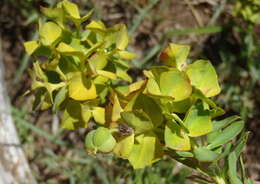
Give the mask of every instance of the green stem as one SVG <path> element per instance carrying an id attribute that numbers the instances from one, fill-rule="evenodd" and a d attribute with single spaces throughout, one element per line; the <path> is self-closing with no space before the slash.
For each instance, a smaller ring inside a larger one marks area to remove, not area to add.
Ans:
<path id="1" fill-rule="evenodd" d="M 214 178 L 213 176 L 213 180 L 217 183 L 215 184 L 227 184 L 226 180 L 224 180 L 226 179 L 220 176 L 215 176 Z"/>

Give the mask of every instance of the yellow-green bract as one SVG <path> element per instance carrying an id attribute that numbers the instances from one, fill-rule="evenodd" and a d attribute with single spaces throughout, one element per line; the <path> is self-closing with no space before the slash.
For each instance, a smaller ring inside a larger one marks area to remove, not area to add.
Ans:
<path id="1" fill-rule="evenodd" d="M 129 40 L 126 25 L 120 24 L 107 28 L 104 23 L 98 20 L 88 20 L 93 11 L 84 16 L 80 15 L 77 5 L 66 0 L 61 2 L 54 8 L 42 8 L 43 14 L 47 17 L 48 21 L 39 25 L 40 40 L 29 41 L 24 44 L 27 53 L 34 56 L 36 60 L 30 73 L 32 80 L 31 90 L 35 96 L 34 108 L 40 107 L 42 109 L 52 108 L 53 112 L 63 111 L 61 127 L 66 129 L 73 130 L 80 128 L 88 128 L 89 121 L 95 122 L 96 127 L 87 134 L 85 144 L 90 153 L 103 152 L 112 152 L 120 157 L 128 160 L 135 169 L 147 166 L 159 160 L 167 154 L 180 161 L 191 160 L 195 163 L 204 162 L 212 162 L 221 158 L 224 145 L 240 133 L 243 127 L 243 123 L 234 121 L 234 125 L 229 125 L 230 121 L 225 122 L 216 130 L 212 119 L 223 114 L 223 110 L 209 98 L 221 93 L 216 71 L 208 60 L 197 60 L 188 65 L 187 60 L 190 47 L 171 43 L 161 54 L 160 58 L 165 65 L 152 67 L 148 70 L 144 71 L 145 79 L 132 83 L 132 79 L 127 72 L 129 68 L 129 61 L 136 55 L 126 50 Z M 72 22 L 75 26 L 69 26 L 66 22 Z"/>

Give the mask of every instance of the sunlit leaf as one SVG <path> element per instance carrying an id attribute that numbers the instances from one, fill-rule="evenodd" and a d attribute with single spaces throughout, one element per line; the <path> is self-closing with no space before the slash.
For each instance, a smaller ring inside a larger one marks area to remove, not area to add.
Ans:
<path id="1" fill-rule="evenodd" d="M 89 60 L 89 61 L 93 67 L 94 66 L 97 70 L 102 70 L 107 64 L 107 56 L 103 53 L 97 53 L 92 56 L 91 57 Z"/>
<path id="2" fill-rule="evenodd" d="M 82 127 L 86 128 L 86 123 L 83 123 L 81 116 L 81 107 L 80 103 L 72 100 L 69 100 L 66 105 L 65 111 L 64 111 L 62 119 L 62 123 L 61 127 L 69 130 L 73 130 Z"/>
<path id="3" fill-rule="evenodd" d="M 122 51 L 119 51 L 118 53 L 121 59 L 130 60 L 135 58 L 136 56 L 137 55 L 128 51 L 124 51 L 126 50 Z"/>
<path id="4" fill-rule="evenodd" d="M 175 70 L 171 70 L 173 71 L 164 72 L 161 74 L 160 79 L 160 86 L 161 92 L 163 95 L 170 96 L 174 98 L 174 101 L 179 101 L 183 100 L 187 98 L 191 95 L 192 91 L 192 88 L 189 82 L 189 80 L 185 73 Z"/>
<path id="5" fill-rule="evenodd" d="M 190 140 L 188 136 L 175 121 L 168 121 L 165 127 L 164 138 L 166 145 L 166 147 L 176 150 L 183 151 L 187 151 L 191 149 L 191 145 Z"/>
<path id="6" fill-rule="evenodd" d="M 72 17 L 76 19 L 79 19 L 80 17 L 79 11 L 77 5 L 66 0 L 64 0 L 63 2 L 62 0 L 62 5 L 67 14 Z"/>
<path id="7" fill-rule="evenodd" d="M 42 44 L 47 46 L 51 46 L 52 44 L 56 43 L 61 36 L 62 34 L 62 30 L 56 23 L 52 22 L 45 22 L 40 28 L 39 33 L 41 40 Z"/>
<path id="8" fill-rule="evenodd" d="M 94 107 L 92 111 L 93 117 L 96 122 L 100 124 L 104 124 L 105 122 L 105 109 L 101 107 Z"/>
<path id="9" fill-rule="evenodd" d="M 32 55 L 40 46 L 41 45 L 37 42 L 39 41 L 27 41 L 29 42 L 25 42 L 24 45 L 26 51 L 28 55 Z"/>
<path id="10" fill-rule="evenodd" d="M 102 31 L 106 31 L 106 28 L 103 22 L 101 21 L 96 21 L 95 20 L 91 21 L 87 26 L 86 24 L 86 29 L 95 30 Z"/>
<path id="11" fill-rule="evenodd" d="M 79 73 L 78 73 L 74 75 L 74 76 L 71 80 L 69 86 L 69 95 L 72 99 L 79 100 L 85 100 L 94 99 L 97 97 L 96 90 L 95 86 L 91 80 L 86 78 L 86 77 Z"/>
<path id="12" fill-rule="evenodd" d="M 153 124 L 150 118 L 147 114 L 140 110 L 138 112 L 137 110 L 135 111 L 121 112 L 121 116 L 125 123 L 127 123 L 130 127 L 134 128 L 136 134 L 137 134 L 149 131 L 153 129 Z"/>
<path id="13" fill-rule="evenodd" d="M 211 97 L 216 95 L 220 93 L 220 88 L 218 82 L 218 78 L 215 70 L 211 63 L 207 60 L 198 60 L 193 63 L 189 65 L 188 66 L 186 72 L 191 82 L 191 84 L 203 92 L 203 94 L 207 97 Z"/>
<path id="14" fill-rule="evenodd" d="M 165 64 L 170 66 L 175 67 L 180 70 L 184 68 L 186 64 L 186 59 L 189 53 L 190 47 L 186 45 L 181 45 L 170 43 L 168 47 L 164 50 L 163 51 L 160 56 L 160 60 L 164 62 L 165 62 Z"/>
<path id="15" fill-rule="evenodd" d="M 136 142 L 133 146 L 132 150 L 128 158 L 128 159 L 135 170 L 136 169 L 143 168 L 146 166 L 150 165 L 155 162 L 161 159 L 163 153 L 162 148 L 162 147 L 159 143 L 157 138 L 153 133 L 149 132 L 145 134 L 142 134 L 136 137 Z"/>
<path id="16" fill-rule="evenodd" d="M 187 113 L 184 120 L 184 124 L 187 128 L 189 131 L 189 136 L 194 137 L 195 137 L 207 134 L 208 133 L 212 130 L 212 124 L 210 116 L 208 111 L 206 110 L 204 110 L 202 103 L 198 103 L 193 106 L 190 109 Z"/>
<path id="17" fill-rule="evenodd" d="M 117 142 L 117 143 L 113 151 L 116 154 L 120 157 L 126 159 L 128 158 L 132 150 L 134 143 L 134 134 L 132 134 L 132 135 L 120 138 Z"/>

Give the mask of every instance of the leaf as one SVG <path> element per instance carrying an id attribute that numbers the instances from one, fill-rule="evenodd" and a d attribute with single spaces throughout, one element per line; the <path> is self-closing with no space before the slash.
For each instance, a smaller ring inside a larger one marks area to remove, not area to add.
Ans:
<path id="1" fill-rule="evenodd" d="M 134 59 L 136 56 L 137 55 L 128 51 L 124 51 L 126 50 L 122 51 L 118 51 L 119 56 L 121 59 L 130 60 Z"/>
<path id="2" fill-rule="evenodd" d="M 186 99 L 181 101 L 175 102 L 169 101 L 163 105 L 165 106 L 163 107 L 167 108 L 167 110 L 171 113 L 184 113 L 188 111 L 192 104 L 191 99 L 192 98 L 188 98 Z"/>
<path id="3" fill-rule="evenodd" d="M 107 56 L 103 53 L 97 53 L 92 56 L 91 57 L 89 60 L 90 64 L 98 70 L 102 70 L 107 64 Z"/>
<path id="4" fill-rule="evenodd" d="M 203 94 L 207 97 L 211 97 L 216 95 L 220 93 L 220 88 L 218 82 L 218 78 L 215 70 L 211 63 L 207 60 L 198 60 L 193 63 L 187 66 L 186 72 L 191 82 L 191 84 L 197 88 L 202 91 Z"/>
<path id="5" fill-rule="evenodd" d="M 168 47 L 164 50 L 162 52 L 160 56 L 160 60 L 163 61 L 166 65 L 174 67 L 180 70 L 182 70 L 186 64 L 186 59 L 189 53 L 190 47 L 186 45 L 179 45 L 171 43 L 170 43 Z"/>
<path id="6" fill-rule="evenodd" d="M 238 121 L 233 123 L 223 130 L 222 133 L 218 134 L 218 135 L 215 139 L 210 142 L 212 143 L 208 145 L 207 148 L 212 149 L 213 149 L 226 143 L 231 140 L 235 137 L 241 132 L 244 127 L 244 122 L 242 121 Z"/>
<path id="7" fill-rule="evenodd" d="M 83 58 L 84 56 L 83 52 L 82 52 L 79 50 L 78 50 L 63 42 L 61 42 L 56 49 L 59 53 L 70 56 L 80 56 L 78 57 Z"/>
<path id="8" fill-rule="evenodd" d="M 154 127 L 156 127 L 160 126 L 163 121 L 162 110 L 161 110 L 159 105 L 150 97 L 143 94 L 139 94 L 141 95 L 138 95 L 134 102 L 132 107 L 131 110 L 143 110 L 150 118 L 153 123 Z"/>
<path id="9" fill-rule="evenodd" d="M 62 30 L 56 23 L 52 22 L 45 22 L 40 28 L 39 33 L 42 44 L 46 46 L 51 46 L 56 43 L 61 36 L 62 34 Z"/>
<path id="10" fill-rule="evenodd" d="M 162 94 L 168 96 L 170 96 L 174 98 L 174 101 L 179 101 L 183 100 L 187 98 L 191 95 L 192 91 L 192 88 L 189 82 L 189 80 L 185 73 L 175 70 L 170 70 L 172 71 L 164 72 L 160 75 L 160 89 Z"/>
<path id="11" fill-rule="evenodd" d="M 80 16 L 79 11 L 77 5 L 66 0 L 64 0 L 63 2 L 62 0 L 62 5 L 67 14 L 71 17 L 76 19 L 80 19 Z"/>
<path id="12" fill-rule="evenodd" d="M 96 131 L 93 137 L 93 143 L 95 147 L 97 147 L 98 150 L 102 152 L 108 152 L 112 151 L 116 144 L 116 140 L 115 139 L 110 132 L 109 129 L 103 127 L 99 127 Z"/>
<path id="13" fill-rule="evenodd" d="M 62 120 L 62 124 L 61 127 L 70 130 L 74 130 L 78 128 L 82 127 L 86 128 L 86 124 L 82 121 L 81 114 L 81 108 L 80 103 L 72 100 L 69 100 L 66 105 L 65 110 L 63 114 Z"/>
<path id="14" fill-rule="evenodd" d="M 67 87 L 64 87 L 60 89 L 56 95 L 54 99 L 53 110 L 55 112 L 57 112 L 60 106 L 65 99 L 66 99 L 68 90 L 67 91 Z"/>
<path id="15" fill-rule="evenodd" d="M 104 123 L 105 125 L 105 109 L 101 107 L 94 107 L 92 111 L 93 117 L 96 122 L 103 125 Z"/>
<path id="16" fill-rule="evenodd" d="M 126 159 L 128 158 L 132 150 L 134 143 L 134 134 L 131 135 L 126 137 L 123 137 L 118 140 L 116 145 L 114 149 L 113 148 L 113 152 L 119 156 L 120 157 Z"/>
<path id="17" fill-rule="evenodd" d="M 142 134 L 136 137 L 137 142 L 134 144 L 131 152 L 128 158 L 128 159 L 135 170 L 136 169 L 143 168 L 146 166 L 150 165 L 161 158 L 163 153 L 162 148 L 162 147 L 159 143 L 157 138 L 156 137 L 152 132 L 147 132 L 149 133 Z"/>
<path id="18" fill-rule="evenodd" d="M 69 89 L 69 95 L 72 99 L 77 100 L 87 100 L 94 99 L 97 97 L 95 85 L 93 83 L 90 79 L 88 79 L 85 77 L 80 73 L 75 73 L 69 84 L 68 91 Z"/>
<path id="19" fill-rule="evenodd" d="M 184 124 L 187 128 L 189 131 L 189 136 L 194 137 L 195 137 L 207 134 L 208 133 L 212 130 L 212 124 L 210 116 L 208 111 L 203 109 L 203 105 L 202 103 L 198 103 L 194 105 L 193 105 L 187 113 L 184 120 Z"/>
<path id="20" fill-rule="evenodd" d="M 114 80 L 117 78 L 117 75 L 111 72 L 110 72 L 103 70 L 98 70 L 96 71 L 98 75 L 102 76 L 109 79 Z"/>
<path id="21" fill-rule="evenodd" d="M 121 28 L 119 28 L 118 36 L 116 41 L 116 45 L 118 49 L 123 50 L 127 47 L 128 43 L 128 32 L 126 26 L 122 24 L 117 25 Z"/>
<path id="22" fill-rule="evenodd" d="M 121 118 L 121 115 L 120 114 L 123 110 L 121 106 L 118 98 L 116 94 L 114 94 L 114 98 L 112 110 L 112 121 L 115 122 Z"/>
<path id="23" fill-rule="evenodd" d="M 25 42 L 24 45 L 26 52 L 29 56 L 33 54 L 40 46 L 41 45 L 37 42 L 39 41 L 27 41 L 29 42 Z"/>
<path id="24" fill-rule="evenodd" d="M 151 120 L 147 114 L 140 110 L 134 110 L 136 111 L 121 112 L 121 117 L 124 121 L 126 123 L 133 128 L 134 128 L 136 134 L 137 134 L 149 131 L 153 129 L 153 124 Z"/>
<path id="25" fill-rule="evenodd" d="M 250 133 L 251 132 L 246 132 L 242 134 L 240 138 L 236 143 L 236 144 L 234 148 L 234 152 L 235 152 L 237 157 L 239 157 L 241 153 L 245 147 L 246 143 L 247 143 L 248 137 Z"/>
<path id="26" fill-rule="evenodd" d="M 204 147 L 199 147 L 194 149 L 194 154 L 195 158 L 199 160 L 201 162 L 212 162 L 218 158 L 219 154 L 215 153 L 215 152 L 208 149 Z"/>
<path id="27" fill-rule="evenodd" d="M 231 116 L 222 120 L 218 121 L 214 121 L 213 124 L 213 131 L 220 130 L 225 127 L 237 120 L 241 119 L 240 117 L 235 115 L 236 116 Z"/>
<path id="28" fill-rule="evenodd" d="M 82 108 L 81 112 L 81 116 L 84 122 L 87 124 L 92 116 L 92 113 L 90 108 L 88 104 L 87 105 L 83 104 L 85 105 L 81 105 L 81 110 Z"/>
<path id="29" fill-rule="evenodd" d="M 229 180 L 231 184 L 242 184 L 242 183 L 238 176 L 237 175 L 237 158 L 235 152 L 231 152 L 228 157 L 228 170 L 227 172 L 229 173 L 227 173 L 229 177 Z"/>
<path id="30" fill-rule="evenodd" d="M 128 68 L 122 66 L 116 65 L 116 75 L 120 78 L 129 82 L 132 82 L 132 79 L 127 73 Z"/>
<path id="31" fill-rule="evenodd" d="M 63 28 L 64 28 L 63 24 L 64 18 L 64 12 L 62 8 L 51 8 L 39 7 L 41 8 L 41 12 L 47 17 L 51 19 L 57 23 L 57 24 Z"/>
<path id="32" fill-rule="evenodd" d="M 191 145 L 190 140 L 188 136 L 175 121 L 168 121 L 165 127 L 164 138 L 164 142 L 165 140 L 166 147 L 176 150 L 183 151 L 187 151 L 191 149 Z"/>
<path id="33" fill-rule="evenodd" d="M 103 22 L 101 21 L 93 21 L 95 20 L 91 21 L 87 26 L 86 24 L 86 29 L 91 29 L 89 30 L 98 31 L 96 30 L 101 31 L 103 32 L 106 31 L 106 28 Z"/>
<path id="34" fill-rule="evenodd" d="M 159 95 L 157 96 L 162 95 L 158 84 L 157 83 L 155 79 L 151 78 L 149 80 L 148 78 L 147 86 L 147 90 L 148 94 Z"/>

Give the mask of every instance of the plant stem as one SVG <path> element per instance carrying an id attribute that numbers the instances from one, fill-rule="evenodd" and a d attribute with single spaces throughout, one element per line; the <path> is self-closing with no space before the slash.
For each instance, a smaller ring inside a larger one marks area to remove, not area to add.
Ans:
<path id="1" fill-rule="evenodd" d="M 227 183 L 223 177 L 219 176 L 215 176 L 214 178 L 213 176 L 213 180 L 217 183 L 215 184 L 227 184 Z"/>

